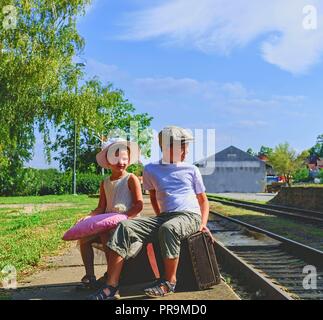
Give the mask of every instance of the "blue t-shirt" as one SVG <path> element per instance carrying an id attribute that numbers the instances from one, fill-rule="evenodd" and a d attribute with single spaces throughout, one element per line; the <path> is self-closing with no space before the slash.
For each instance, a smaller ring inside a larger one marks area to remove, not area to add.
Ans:
<path id="1" fill-rule="evenodd" d="M 175 164 L 163 164 L 160 160 L 159 162 L 151 163 L 144 167 L 143 178 L 143 188 L 146 190 L 156 190 L 156 196 L 162 212 L 185 211 L 190 211 L 201 215 L 200 207 L 196 195 L 205 192 L 205 188 L 201 174 L 199 170 L 196 166 L 183 162 Z"/>

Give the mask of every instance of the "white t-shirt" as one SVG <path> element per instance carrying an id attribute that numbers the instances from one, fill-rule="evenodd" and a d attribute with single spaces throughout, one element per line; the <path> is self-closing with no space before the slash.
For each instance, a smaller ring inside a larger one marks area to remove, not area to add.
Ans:
<path id="1" fill-rule="evenodd" d="M 205 192 L 205 188 L 201 174 L 199 170 L 196 166 L 183 162 L 175 164 L 163 164 L 159 161 L 154 163 L 151 163 L 145 166 L 143 174 L 143 188 L 146 190 L 156 190 L 156 196 L 162 212 L 185 211 L 189 211 L 201 214 L 200 207 L 196 195 Z"/>

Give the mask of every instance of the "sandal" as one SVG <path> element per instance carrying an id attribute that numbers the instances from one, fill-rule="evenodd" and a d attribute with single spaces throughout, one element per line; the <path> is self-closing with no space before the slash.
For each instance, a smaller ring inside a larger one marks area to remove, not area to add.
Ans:
<path id="1" fill-rule="evenodd" d="M 161 280 L 156 285 L 145 289 L 144 292 L 147 296 L 155 298 L 160 297 L 164 297 L 172 294 L 175 293 L 176 282 L 175 284 L 170 283 L 170 282 L 165 280 Z"/>
<path id="2" fill-rule="evenodd" d="M 81 280 L 82 284 L 90 284 L 96 282 L 96 278 L 95 276 L 91 276 L 85 275 Z"/>
<path id="3" fill-rule="evenodd" d="M 115 300 L 120 299 L 119 291 L 119 287 L 113 287 L 109 285 L 104 285 L 101 289 L 94 294 L 90 295 L 87 299 L 88 300 Z M 109 295 L 107 295 L 104 291 L 104 289 L 109 289 L 110 291 Z"/>
<path id="4" fill-rule="evenodd" d="M 106 271 L 103 276 L 97 280 L 98 283 L 102 285 L 104 285 L 107 281 L 108 277 L 108 273 Z"/>
<path id="5" fill-rule="evenodd" d="M 95 276 L 91 276 L 85 275 L 81 280 L 81 285 L 76 289 L 84 290 L 97 289 L 97 281 Z"/>

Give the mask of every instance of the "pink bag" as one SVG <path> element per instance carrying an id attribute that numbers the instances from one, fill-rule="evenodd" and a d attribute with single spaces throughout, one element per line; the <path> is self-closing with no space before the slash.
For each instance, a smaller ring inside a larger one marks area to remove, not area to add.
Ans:
<path id="1" fill-rule="evenodd" d="M 93 216 L 77 223 L 70 229 L 65 233 L 62 239 L 68 241 L 76 240 L 91 236 L 115 228 L 118 224 L 118 223 L 129 218 L 126 214 L 114 213 L 107 213 L 105 214 L 101 214 Z"/>

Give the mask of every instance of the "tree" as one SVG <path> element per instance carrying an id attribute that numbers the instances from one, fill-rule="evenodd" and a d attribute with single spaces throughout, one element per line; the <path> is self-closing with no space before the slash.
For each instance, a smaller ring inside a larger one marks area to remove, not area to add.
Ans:
<path id="1" fill-rule="evenodd" d="M 124 138 L 130 138 L 130 124 L 133 122 L 138 125 L 138 131 L 141 133 L 148 129 L 153 119 L 146 114 L 135 114 L 135 107 L 124 97 L 124 93 L 120 90 L 114 89 L 111 84 L 104 86 L 97 78 L 87 82 L 86 86 L 90 88 L 94 91 L 97 119 L 93 126 L 89 125 L 84 126 L 79 125 L 77 134 L 78 138 L 77 163 L 77 171 L 82 172 L 94 172 L 98 173 L 102 170 L 95 164 L 95 155 L 100 150 L 103 137 L 107 137 L 111 135 L 113 131 L 118 131 L 123 130 L 128 136 Z M 73 164 L 74 148 L 74 120 L 66 120 L 59 128 L 55 143 L 52 146 L 52 150 L 57 152 L 60 149 L 59 155 L 53 159 L 60 161 L 59 162 L 61 170 L 67 170 L 71 168 Z M 141 147 L 144 156 L 149 157 L 152 137 L 148 135 L 147 139 L 142 139 L 137 141 Z"/>
<path id="2" fill-rule="evenodd" d="M 273 149 L 269 147 L 263 146 L 261 146 L 260 151 L 258 153 L 253 151 L 253 149 L 251 148 L 248 149 L 247 152 L 248 153 L 251 155 L 256 157 L 259 156 L 264 155 L 262 156 L 267 156 L 267 157 L 272 153 Z"/>
<path id="3" fill-rule="evenodd" d="M 305 161 L 309 155 L 308 151 L 305 151 L 298 155 L 294 148 L 293 150 L 287 142 L 283 144 L 279 144 L 268 157 L 270 163 L 273 167 L 277 174 L 284 177 L 288 185 L 291 186 L 293 177 L 298 170 L 305 166 Z"/>
<path id="4" fill-rule="evenodd" d="M 248 150 L 246 152 L 252 156 L 256 156 L 256 154 L 253 150 L 252 148 L 248 148 Z"/>
<path id="5" fill-rule="evenodd" d="M 319 176 L 318 177 L 320 178 L 322 185 L 323 183 L 323 169 L 320 169 Z"/>
<path id="6" fill-rule="evenodd" d="M 259 155 L 263 155 L 268 157 L 271 153 L 272 155 L 273 150 L 272 148 L 264 146 L 261 146 L 259 153 Z"/>
<path id="7" fill-rule="evenodd" d="M 73 119 L 80 123 L 94 123 L 96 114 L 92 109 L 94 98 L 89 88 L 84 87 L 78 92 L 74 91 L 83 75 L 82 69 L 76 67 L 72 59 L 81 53 L 84 46 L 84 40 L 78 33 L 76 28 L 77 18 L 85 12 L 85 8 L 92 0 L 41 0 L 1 0 L 0 5 L 0 129 L 3 156 L 8 160 L 5 164 L 1 163 L 1 170 L 4 181 L 12 180 L 23 166 L 24 162 L 31 159 L 35 140 L 34 128 L 36 124 L 42 134 L 48 153 L 50 144 L 49 133 L 50 124 L 57 126 L 67 120 Z M 1 185 L 1 191 L 5 191 Z"/>
<path id="8" fill-rule="evenodd" d="M 310 149 L 310 153 L 311 155 L 315 155 L 321 158 L 322 157 L 323 159 L 323 134 L 322 134 L 318 136 L 317 139 L 315 146 L 314 146 Z"/>
<path id="9" fill-rule="evenodd" d="M 298 169 L 293 176 L 294 181 L 297 182 L 309 182 L 310 178 L 310 173 L 308 168 L 307 167 L 303 167 L 299 169 Z"/>

